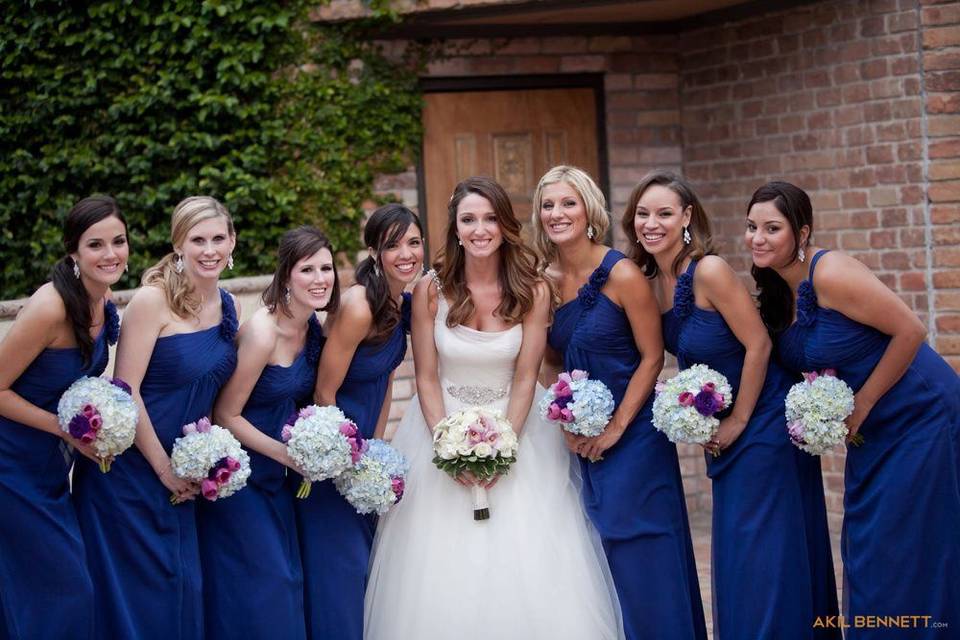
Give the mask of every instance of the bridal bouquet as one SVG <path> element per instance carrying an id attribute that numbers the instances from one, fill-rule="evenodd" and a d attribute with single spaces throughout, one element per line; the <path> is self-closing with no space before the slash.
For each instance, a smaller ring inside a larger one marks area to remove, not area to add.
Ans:
<path id="1" fill-rule="evenodd" d="M 405 483 L 405 476 L 409 468 L 407 461 L 397 450 L 383 440 L 372 439 L 367 441 L 367 446 L 356 465 L 346 470 L 334 479 L 334 484 L 342 496 L 361 514 L 376 513 L 382 516 L 392 506 L 400 501 L 403 495 Z"/>
<path id="2" fill-rule="evenodd" d="M 715 415 L 730 406 L 732 390 L 725 376 L 700 363 L 681 371 L 675 376 L 665 382 L 657 382 L 656 395 L 653 406 L 653 425 L 675 443 L 681 442 L 699 444 L 707 443 L 719 428 L 719 420 Z"/>
<path id="3" fill-rule="evenodd" d="M 92 377 L 82 377 L 73 383 L 60 398 L 57 410 L 58 421 L 62 430 L 84 443 L 90 444 L 99 457 L 100 470 L 104 473 L 109 472 L 111 459 L 123 452 L 133 444 L 139 415 L 138 407 L 132 396 L 130 386 L 118 378 Z"/>
<path id="4" fill-rule="evenodd" d="M 244 487 L 250 474 L 250 463 L 249 456 L 231 432 L 217 425 L 212 424 L 205 416 L 196 422 L 184 425 L 182 430 L 184 435 L 175 440 L 171 456 L 171 463 L 174 474 L 182 479 L 200 483 L 201 491 L 204 498 L 211 501 L 230 496 Z"/>
<path id="5" fill-rule="evenodd" d="M 497 412 L 475 407 L 458 411 L 444 418 L 434 429 L 433 437 L 435 454 L 433 461 L 438 468 L 455 477 L 468 472 L 479 480 L 486 480 L 507 472 L 516 459 L 518 439 L 509 421 Z M 489 519 L 489 505 L 484 487 L 474 483 L 472 490 L 475 521 Z"/>
<path id="6" fill-rule="evenodd" d="M 792 386 L 787 395 L 785 403 L 787 428 L 792 444 L 812 455 L 822 455 L 836 445 L 842 443 L 849 433 L 844 420 L 854 411 L 854 395 L 850 387 L 831 369 L 826 369 L 819 373 L 813 372 L 804 373 L 804 380 Z M 855 445 L 861 445 L 864 439 L 857 433 L 850 442 Z"/>
<path id="7" fill-rule="evenodd" d="M 590 379 L 587 372 L 574 369 L 571 373 L 563 372 L 559 374 L 557 382 L 550 386 L 546 394 L 542 397 L 539 407 L 541 414 L 548 420 L 559 424 L 565 430 L 573 434 L 590 437 L 599 435 L 603 432 L 610 420 L 615 406 L 611 391 L 599 380 Z"/>
<path id="8" fill-rule="evenodd" d="M 367 446 L 356 424 L 349 420 L 336 406 L 325 406 L 309 405 L 292 416 L 282 430 L 281 438 L 286 444 L 289 455 L 304 474 L 302 482 L 296 494 L 297 498 L 305 499 L 309 496 L 312 482 L 334 478 L 359 462 Z"/>

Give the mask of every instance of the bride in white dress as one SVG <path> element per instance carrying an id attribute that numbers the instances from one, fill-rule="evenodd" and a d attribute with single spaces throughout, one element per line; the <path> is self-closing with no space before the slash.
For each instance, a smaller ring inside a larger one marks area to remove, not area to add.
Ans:
<path id="1" fill-rule="evenodd" d="M 623 637 L 618 605 L 604 554 L 583 512 L 571 460 L 559 428 L 538 418 L 536 407 L 543 390 L 536 381 L 546 341 L 551 296 L 546 285 L 537 279 L 532 252 L 521 244 L 520 227 L 504 190 L 490 179 L 471 178 L 459 183 L 450 202 L 450 220 L 440 273 L 421 280 L 414 294 L 413 344 L 418 390 L 392 441 L 411 463 L 403 500 L 378 522 L 365 600 L 364 631 L 365 640 L 517 639 L 570 640 L 615 640 Z M 451 412 L 473 405 L 501 411 L 520 433 L 518 458 L 509 473 L 488 483 L 490 520 L 474 521 L 470 485 L 473 478 L 452 478 L 434 466 L 431 427 Z"/>

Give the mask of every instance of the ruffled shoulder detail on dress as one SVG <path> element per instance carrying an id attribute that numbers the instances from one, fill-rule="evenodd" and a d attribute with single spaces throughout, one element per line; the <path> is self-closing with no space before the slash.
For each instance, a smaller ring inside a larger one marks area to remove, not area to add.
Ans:
<path id="1" fill-rule="evenodd" d="M 810 326 L 815 322 L 818 308 L 816 292 L 810 280 L 803 280 L 798 287 L 797 302 L 797 323 L 802 326 Z"/>
<path id="2" fill-rule="evenodd" d="M 693 276 L 690 272 L 685 272 L 678 277 L 675 287 L 673 306 L 673 312 L 676 317 L 682 319 L 686 318 L 692 313 L 694 305 L 693 282 Z"/>
<path id="3" fill-rule="evenodd" d="M 322 328 L 315 314 L 313 314 L 309 317 L 304 352 L 307 361 L 313 368 L 318 365 L 320 357 L 325 339 L 322 332 Z"/>
<path id="4" fill-rule="evenodd" d="M 237 334 L 238 328 L 238 320 L 232 296 L 226 291 L 220 288 L 221 301 L 222 305 L 221 309 L 222 315 L 220 326 L 220 335 L 226 340 L 232 342 Z"/>
<path id="5" fill-rule="evenodd" d="M 120 325 L 120 318 L 116 306 L 111 300 L 105 301 L 104 314 L 104 327 L 105 337 L 109 345 L 115 345 L 119 337 Z"/>
<path id="6" fill-rule="evenodd" d="M 593 271 L 588 280 L 578 291 L 578 298 L 580 303 L 583 308 L 590 308 L 595 304 L 597 296 L 609 277 L 610 273 L 610 269 L 602 264 Z"/>
<path id="7" fill-rule="evenodd" d="M 412 294 L 408 292 L 403 292 L 400 310 L 401 312 L 401 325 L 405 334 L 409 334 L 411 330 L 412 320 Z"/>

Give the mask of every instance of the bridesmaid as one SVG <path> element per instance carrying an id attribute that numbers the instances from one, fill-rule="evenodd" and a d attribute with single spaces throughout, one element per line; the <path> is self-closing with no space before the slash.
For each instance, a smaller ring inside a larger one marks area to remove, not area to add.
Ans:
<path id="1" fill-rule="evenodd" d="M 844 612 L 848 638 L 878 638 L 900 633 L 855 625 L 855 616 L 930 616 L 919 622 L 924 638 L 956 637 L 960 614 L 960 390 L 960 377 L 924 341 L 926 330 L 911 310 L 861 263 L 847 255 L 811 246 L 814 214 L 807 193 L 787 182 L 771 182 L 756 190 L 749 204 L 745 238 L 752 255 L 763 320 L 774 334 L 778 355 L 790 370 L 802 372 L 832 368 L 855 392 L 855 410 L 846 422 L 851 434 L 862 433 L 864 445 L 847 448 L 842 548 L 844 571 Z M 933 628 L 933 622 L 949 623 L 940 629 Z"/>
<path id="2" fill-rule="evenodd" d="M 127 307 L 116 359 L 115 374 L 130 384 L 141 411 L 134 447 L 116 460 L 109 474 L 104 475 L 89 461 L 77 466 L 74 489 L 96 595 L 96 637 L 104 639 L 125 638 L 168 640 L 202 638 L 204 634 L 200 563 L 193 500 L 199 488 L 173 475 L 168 454 L 183 425 L 209 415 L 217 393 L 232 373 L 236 363 L 237 312 L 232 296 L 218 287 L 219 275 L 232 261 L 235 238 L 232 220 L 224 206 L 212 197 L 194 196 L 179 202 L 172 215 L 171 236 L 174 251 L 145 273 L 142 285 Z"/>
<path id="3" fill-rule="evenodd" d="M 230 429 L 251 454 L 251 473 L 247 488 L 228 499 L 198 504 L 199 541 L 204 580 L 205 629 L 207 638 L 233 637 L 303 639 L 306 635 L 303 611 L 303 578 L 294 515 L 293 494 L 285 486 L 285 467 L 297 470 L 279 436 L 287 419 L 312 394 L 323 337 L 314 310 L 335 311 L 338 301 L 338 284 L 331 246 L 325 235 L 313 227 L 302 227 L 286 232 L 280 242 L 276 273 L 262 296 L 263 304 L 238 332 L 237 367 L 215 404 L 214 415 L 217 423 Z"/>
<path id="4" fill-rule="evenodd" d="M 548 262 L 547 275 L 555 284 L 561 301 L 549 333 L 549 344 L 562 358 L 563 370 L 581 369 L 610 387 L 618 406 L 604 433 L 591 439 L 567 435 L 568 447 L 581 456 L 585 507 L 603 542 L 620 601 L 627 638 L 701 639 L 707 637 L 676 447 L 651 426 L 652 391 L 664 358 L 658 306 L 650 286 L 640 269 L 620 252 L 600 244 L 610 225 L 603 194 L 591 178 L 580 169 L 558 165 L 542 176 L 534 195 L 533 233 L 535 245 Z"/>
<path id="5" fill-rule="evenodd" d="M 95 598 L 78 521 L 69 492 L 68 476 L 72 461 L 69 446 L 96 461 L 93 449 L 60 430 L 56 415 L 58 401 L 65 390 L 81 376 L 99 376 L 108 364 L 108 344 L 116 342 L 120 322 L 109 291 L 127 268 L 128 251 L 126 223 L 114 200 L 107 196 L 92 196 L 77 202 L 64 221 L 63 242 L 67 254 L 52 267 L 52 282 L 42 285 L 28 301 L 0 345 L 0 462 L 0 603 L 0 638 L 84 639 L 92 636 Z"/>
<path id="6" fill-rule="evenodd" d="M 727 263 L 712 253 L 709 220 L 693 189 L 679 176 L 657 170 L 644 177 L 632 193 L 622 220 L 622 229 L 632 244 L 631 256 L 649 278 L 660 301 L 665 346 L 677 357 L 681 369 L 701 363 L 725 375 L 733 388 L 735 401 L 707 448 L 707 472 L 713 486 L 713 561 L 714 637 L 720 640 L 747 638 L 814 638 L 816 617 L 837 614 L 836 590 L 819 465 L 815 468 L 818 483 L 805 500 L 798 454 L 817 462 L 791 445 L 785 430 L 782 405 L 793 380 L 776 362 L 768 363 L 772 344 L 749 292 Z M 825 575 L 816 575 L 803 549 L 823 560 L 813 565 L 829 567 Z M 805 518 L 804 504 L 817 505 L 813 518 Z M 840 638 L 839 627 L 817 636 Z M 795 524 L 810 519 L 807 530 Z M 818 608 L 822 599 L 830 606 Z"/>
<path id="7" fill-rule="evenodd" d="M 382 437 L 389 413 L 393 373 L 405 357 L 410 308 L 409 295 L 402 291 L 421 274 L 423 255 L 422 227 L 416 215 L 400 204 L 389 204 L 377 209 L 365 225 L 364 238 L 370 255 L 356 267 L 356 284 L 345 291 L 339 311 L 328 323 L 329 330 L 321 358 L 314 397 L 319 405 L 336 405 L 356 423 L 365 438 Z M 296 508 L 305 580 L 307 636 L 315 640 L 362 640 L 364 592 L 375 524 L 374 518 L 358 514 L 338 493 L 331 480 L 315 484 L 308 499 L 297 501 Z M 291 491 L 300 481 L 291 475 Z"/>

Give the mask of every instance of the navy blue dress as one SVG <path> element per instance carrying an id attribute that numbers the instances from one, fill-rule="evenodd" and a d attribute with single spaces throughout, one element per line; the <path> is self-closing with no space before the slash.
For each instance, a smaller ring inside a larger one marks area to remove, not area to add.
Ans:
<path id="1" fill-rule="evenodd" d="M 0 639 L 32 638 L 81 640 L 92 636 L 95 598 L 79 524 L 69 489 L 68 474 L 74 458 L 61 438 L 0 416 L 0 578 Z M 119 329 L 119 319 L 114 303 L 107 301 L 105 305 L 104 328 L 95 341 L 90 362 L 85 364 L 79 348 L 48 348 L 42 351 L 11 386 L 11 390 L 35 406 L 55 414 L 60 397 L 80 377 L 101 375 L 108 363 L 108 345 L 116 342 Z"/>
<path id="2" fill-rule="evenodd" d="M 844 565 L 844 614 L 849 625 L 847 638 L 901 638 L 912 633 L 901 629 L 873 629 L 856 626 L 854 616 L 928 615 L 930 622 L 948 622 L 948 627 L 920 629 L 908 637 L 956 638 L 960 624 L 960 378 L 935 351 L 924 342 L 904 375 L 875 405 L 858 431 L 864 438 L 863 446 L 846 448 L 844 519 L 841 551 Z M 814 270 L 824 251 L 819 251 L 811 262 L 809 274 L 798 290 L 796 322 L 778 337 L 777 348 L 782 362 L 796 373 L 831 368 L 857 393 L 885 352 L 891 337 L 835 311 L 819 307 L 813 285 Z"/>
<path id="3" fill-rule="evenodd" d="M 368 567 L 376 520 L 373 515 L 361 515 L 339 494 L 331 480 L 314 483 L 308 498 L 296 501 L 295 505 L 304 575 L 307 634 L 312 640 L 361 640 L 363 631 L 363 609 Z M 377 344 L 363 343 L 356 350 L 345 377 L 336 395 L 337 406 L 356 423 L 365 438 L 372 438 L 383 404 L 391 373 L 402 363 L 406 352 L 410 312 L 410 294 L 404 294 L 402 309 L 403 320 L 386 341 Z M 290 491 L 295 491 L 302 479 L 292 473 L 289 477 Z"/>
<path id="4" fill-rule="evenodd" d="M 618 594 L 628 640 L 706 639 L 703 610 L 676 447 L 652 426 L 652 393 L 617 444 L 604 453 L 603 460 L 593 464 L 580 457 L 583 479 L 583 498 L 587 513 L 600 534 Z M 557 309 L 548 337 L 551 347 L 563 356 L 564 370 L 582 369 L 609 387 L 617 404 L 623 399 L 627 386 L 641 359 L 626 313 L 602 292 L 612 267 L 626 256 L 611 248 L 575 298 Z"/>
<path id="5" fill-rule="evenodd" d="M 295 640 L 306 638 L 303 593 L 303 578 L 294 512 L 294 497 L 285 483 L 286 469 L 282 464 L 254 451 L 250 451 L 251 474 L 245 489 L 226 499 L 214 501 L 198 500 L 198 526 L 203 578 L 206 637 L 211 638 L 280 638 Z M 285 421 L 313 391 L 323 335 L 316 317 L 311 315 L 304 348 L 290 366 L 266 365 L 242 412 L 243 417 L 267 435 L 279 441 Z"/>
<path id="6" fill-rule="evenodd" d="M 784 400 L 793 380 L 791 375 L 771 360 L 755 409 L 740 437 L 718 457 L 706 455 L 707 474 L 712 480 L 713 503 L 712 526 L 712 565 L 715 639 L 722 640 L 753 638 L 803 639 L 841 637 L 840 628 L 816 629 L 812 626 L 818 616 L 837 615 L 838 609 L 819 459 L 796 449 L 790 442 L 785 429 Z M 681 370 L 700 363 L 724 375 L 737 395 L 746 351 L 719 312 L 696 307 L 694 299 L 694 276 L 698 261 L 691 261 L 685 273 L 677 279 L 673 308 L 662 315 L 664 340 L 667 350 L 677 356 Z M 816 487 L 806 481 L 810 472 L 800 470 L 801 456 L 816 463 Z M 825 565 L 829 571 L 819 575 L 813 569 Z M 811 568 L 810 556 L 824 557 Z M 808 518 L 805 511 L 809 505 L 817 510 Z"/>
<path id="7" fill-rule="evenodd" d="M 100 474 L 96 463 L 79 461 L 74 474 L 74 491 L 96 595 L 96 637 L 105 640 L 128 638 L 142 640 L 190 640 L 204 638 L 202 586 L 194 501 L 172 506 L 169 493 L 140 451 L 135 446 L 116 459 L 109 474 Z M 183 425 L 210 414 L 215 397 L 236 366 L 234 338 L 237 330 L 236 312 L 230 295 L 221 289 L 222 322 L 208 329 L 158 338 L 140 388 L 141 396 L 160 442 L 168 454 Z"/>

